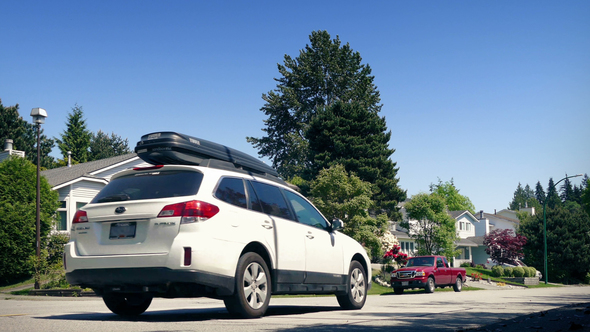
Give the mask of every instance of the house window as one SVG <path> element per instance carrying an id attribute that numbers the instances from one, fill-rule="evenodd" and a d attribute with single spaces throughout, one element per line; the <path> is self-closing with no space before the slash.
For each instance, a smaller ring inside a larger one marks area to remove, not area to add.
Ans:
<path id="1" fill-rule="evenodd" d="M 56 220 L 56 230 L 61 231 L 67 231 L 67 226 L 68 222 L 67 217 L 66 202 L 64 201 L 60 201 L 60 206 L 57 210 L 56 213 L 58 217 L 58 220 Z"/>
<path id="2" fill-rule="evenodd" d="M 469 231 L 471 230 L 471 223 L 466 223 L 466 230 Z"/>
<path id="3" fill-rule="evenodd" d="M 80 210 L 83 207 L 87 204 L 89 203 L 86 202 L 76 202 L 76 211 Z"/>
<path id="4" fill-rule="evenodd" d="M 464 222 L 460 222 L 459 224 L 460 228 L 460 230 L 464 230 L 465 228 L 465 223 Z"/>

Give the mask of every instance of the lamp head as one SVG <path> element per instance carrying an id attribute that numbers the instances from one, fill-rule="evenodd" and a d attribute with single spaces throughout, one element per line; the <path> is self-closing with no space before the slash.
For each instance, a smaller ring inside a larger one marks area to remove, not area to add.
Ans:
<path id="1" fill-rule="evenodd" d="M 42 108 L 33 108 L 30 115 L 33 117 L 33 123 L 38 124 L 42 124 L 45 122 L 45 118 L 48 116 L 46 110 Z"/>

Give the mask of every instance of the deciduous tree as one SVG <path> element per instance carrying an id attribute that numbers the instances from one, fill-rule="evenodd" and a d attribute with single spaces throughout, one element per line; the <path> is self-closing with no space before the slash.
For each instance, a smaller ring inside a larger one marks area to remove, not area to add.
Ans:
<path id="1" fill-rule="evenodd" d="M 5 139 L 13 139 L 13 150 L 25 151 L 25 158 L 36 165 L 37 163 L 37 149 L 36 144 L 37 140 L 36 129 L 33 124 L 24 120 L 19 114 L 19 105 L 4 107 L 0 98 L 0 150 L 3 150 Z M 53 168 L 54 158 L 49 155 L 54 145 L 54 140 L 46 137 L 43 133 L 43 128 L 41 128 L 40 143 L 41 167 L 46 168 Z"/>
<path id="2" fill-rule="evenodd" d="M 515 260 L 519 260 L 524 257 L 523 248 L 527 241 L 526 237 L 519 234 L 515 234 L 512 229 L 496 229 L 485 235 L 483 244 L 487 247 L 485 251 L 493 260 L 499 264 L 515 264 Z"/>
<path id="3" fill-rule="evenodd" d="M 387 218 L 385 214 L 373 217 L 368 214 L 368 210 L 373 204 L 371 199 L 372 193 L 371 184 L 363 181 L 354 174 L 349 174 L 342 165 L 335 165 L 327 169 L 323 169 L 315 180 L 311 182 L 311 188 L 312 200 L 317 208 L 329 219 L 338 218 L 344 221 L 345 228 L 343 232 L 358 241 L 364 246 L 371 257 L 378 258 L 383 255 L 380 238 L 387 227 Z"/>
<path id="4" fill-rule="evenodd" d="M 445 199 L 446 204 L 449 211 L 460 211 L 467 210 L 473 214 L 475 214 L 475 208 L 469 198 L 460 194 L 458 189 L 455 187 L 453 178 L 449 181 L 443 183 L 440 178 L 438 180 L 438 184 L 430 184 L 430 191 L 437 194 Z"/>
<path id="5" fill-rule="evenodd" d="M 457 240 L 455 220 L 447 212 L 445 198 L 436 193 L 428 194 L 422 193 L 413 196 L 405 206 L 407 213 L 408 219 L 400 223 L 401 226 L 409 230 L 409 235 L 416 240 L 419 255 L 443 255 L 450 259 L 455 256 L 455 241 Z"/>

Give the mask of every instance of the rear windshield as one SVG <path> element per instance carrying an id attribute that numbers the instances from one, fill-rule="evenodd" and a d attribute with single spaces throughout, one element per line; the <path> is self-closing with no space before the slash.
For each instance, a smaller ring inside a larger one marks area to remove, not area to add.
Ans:
<path id="1" fill-rule="evenodd" d="M 150 172 L 137 173 L 114 179 L 99 192 L 90 203 L 101 203 L 118 201 L 139 200 L 160 198 L 182 196 L 193 195 L 197 193 L 203 177 L 201 173 L 189 171 L 156 171 Z"/>

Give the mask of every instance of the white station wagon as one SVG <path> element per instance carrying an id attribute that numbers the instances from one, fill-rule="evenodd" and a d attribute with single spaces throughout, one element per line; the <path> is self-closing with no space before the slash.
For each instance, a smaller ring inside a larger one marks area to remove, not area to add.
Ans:
<path id="1" fill-rule="evenodd" d="M 92 201 L 76 213 L 73 222 L 70 242 L 66 245 L 65 256 L 66 278 L 70 284 L 92 289 L 100 296 L 111 311 L 120 315 L 138 315 L 147 310 L 153 298 L 209 297 L 223 300 L 228 311 L 248 318 L 261 317 L 267 309 L 272 294 L 335 294 L 340 305 L 346 309 L 360 309 L 364 306 L 371 279 L 370 261 L 363 247 L 351 238 L 339 232 L 343 225 L 340 220 L 329 221 L 305 198 L 276 176 L 276 172 L 257 159 L 220 145 L 177 133 L 163 132 L 143 136 L 136 148 L 138 155 L 148 162 L 167 164 L 126 170 L 115 175 Z M 227 158 L 203 152 L 205 147 L 216 151 L 223 150 Z"/>

